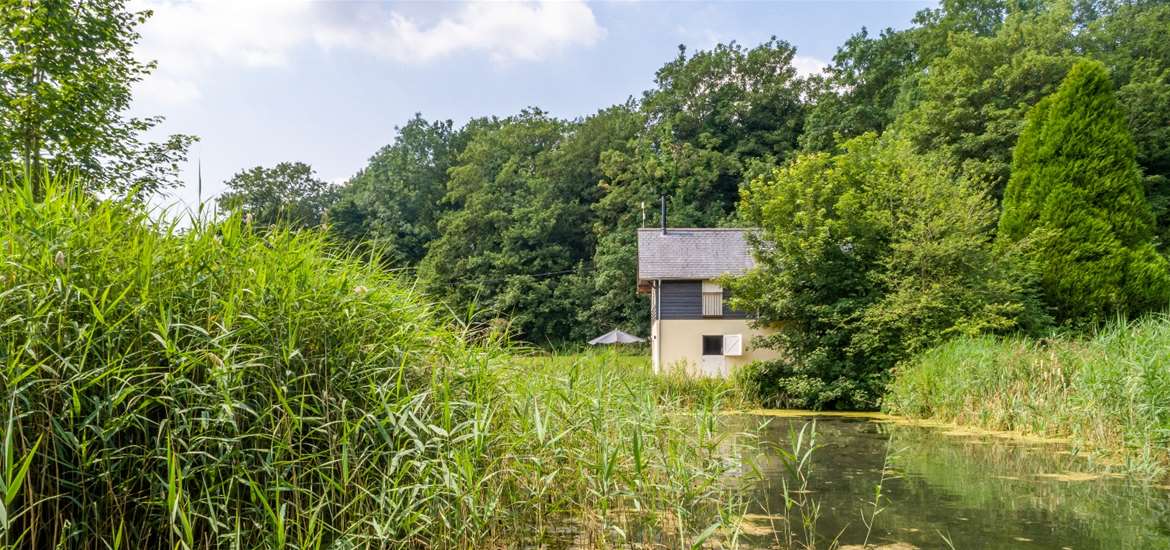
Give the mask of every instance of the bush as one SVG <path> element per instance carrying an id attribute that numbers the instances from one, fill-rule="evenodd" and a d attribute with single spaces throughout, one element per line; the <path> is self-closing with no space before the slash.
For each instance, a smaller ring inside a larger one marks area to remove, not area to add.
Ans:
<path id="1" fill-rule="evenodd" d="M 894 364 L 954 334 L 1002 333 L 1043 327 L 1048 321 L 1032 294 L 1030 280 L 1016 260 L 1023 245 L 996 248 L 991 239 L 997 211 L 980 186 L 960 179 L 939 159 L 916 154 L 895 136 L 867 135 L 846 142 L 842 154 L 806 154 L 768 177 L 755 180 L 745 192 L 740 213 L 763 230 L 756 251 L 758 268 L 731 283 L 733 301 L 740 310 L 760 312 L 760 321 L 777 325 L 779 332 L 764 343 L 783 352 L 781 359 L 757 365 L 748 372 L 757 398 L 772 405 L 820 408 L 874 408 Z"/>

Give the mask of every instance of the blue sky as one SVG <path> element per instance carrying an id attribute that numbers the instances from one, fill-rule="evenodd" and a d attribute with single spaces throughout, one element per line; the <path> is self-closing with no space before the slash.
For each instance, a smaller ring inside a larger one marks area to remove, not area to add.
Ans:
<path id="1" fill-rule="evenodd" d="M 732 40 L 751 47 L 774 35 L 797 46 L 797 67 L 804 72 L 816 71 L 832 58 L 838 44 L 865 25 L 872 33 L 886 27 L 904 28 L 927 2 L 659 2 L 411 3 L 267 1 L 255 0 L 192 2 L 136 0 L 132 7 L 153 9 L 156 15 L 142 29 L 139 57 L 158 61 L 158 71 L 137 87 L 133 114 L 166 116 L 159 133 L 187 133 L 199 136 L 184 176 L 189 183 L 157 201 L 162 205 L 195 204 L 195 161 L 202 161 L 205 200 L 223 190 L 223 181 L 241 169 L 289 160 L 308 162 L 325 180 L 342 181 L 364 166 L 370 155 L 394 138 L 394 129 L 418 111 L 429 119 L 452 119 L 459 124 L 474 116 L 511 114 L 533 105 L 565 118 L 586 115 L 650 88 L 655 70 L 676 55 L 679 43 L 694 51 Z"/>

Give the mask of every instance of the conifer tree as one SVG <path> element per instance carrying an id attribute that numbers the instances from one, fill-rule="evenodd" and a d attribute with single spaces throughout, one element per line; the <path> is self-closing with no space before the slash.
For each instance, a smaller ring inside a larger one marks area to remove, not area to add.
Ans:
<path id="1" fill-rule="evenodd" d="M 1166 307 L 1170 300 L 1170 267 L 1153 245 L 1154 219 L 1144 192 L 1134 144 L 1105 66 L 1093 60 L 1076 63 L 1055 93 L 1039 102 L 1030 112 L 1014 151 L 1011 177 L 1005 193 L 999 231 L 1001 238 L 1014 242 L 1031 236 L 1037 241 L 1035 257 L 1045 297 L 1061 320 L 1098 320 L 1114 314 L 1134 314 Z"/>

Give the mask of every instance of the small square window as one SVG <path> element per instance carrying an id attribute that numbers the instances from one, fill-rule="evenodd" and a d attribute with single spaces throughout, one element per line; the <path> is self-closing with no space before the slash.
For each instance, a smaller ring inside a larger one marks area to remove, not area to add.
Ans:
<path id="1" fill-rule="evenodd" d="M 723 335 L 702 335 L 702 355 L 709 356 L 718 356 L 723 355 Z"/>

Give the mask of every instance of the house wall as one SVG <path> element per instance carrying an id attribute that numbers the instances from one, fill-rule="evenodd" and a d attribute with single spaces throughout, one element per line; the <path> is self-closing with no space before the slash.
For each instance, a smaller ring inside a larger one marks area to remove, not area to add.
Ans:
<path id="1" fill-rule="evenodd" d="M 661 307 L 660 318 L 665 319 L 703 319 L 702 298 L 703 280 L 663 280 L 661 284 Z M 745 313 L 731 309 L 728 305 L 730 297 L 730 291 L 723 289 L 723 297 L 722 318 L 737 319 L 745 319 L 749 317 Z"/>
<path id="2" fill-rule="evenodd" d="M 699 368 L 702 357 L 702 340 L 704 335 L 742 334 L 744 343 L 743 356 L 723 356 L 728 371 L 733 373 L 736 369 L 753 361 L 774 359 L 779 356 L 775 350 L 756 348 L 754 337 L 774 333 L 769 329 L 758 329 L 750 327 L 748 320 L 740 319 L 710 318 L 708 319 L 663 319 L 652 322 L 652 340 L 654 364 L 654 372 L 671 372 L 677 369 L 682 369 L 690 376 L 703 376 L 703 371 Z"/>

